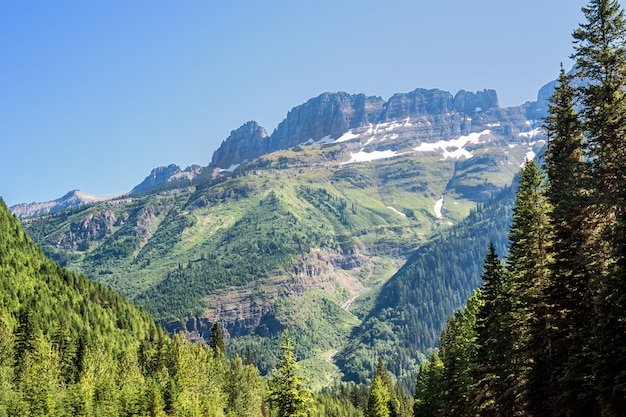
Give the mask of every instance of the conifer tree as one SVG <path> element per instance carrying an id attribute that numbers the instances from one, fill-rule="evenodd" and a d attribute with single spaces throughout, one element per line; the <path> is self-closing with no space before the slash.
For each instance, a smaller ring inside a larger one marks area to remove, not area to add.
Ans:
<path id="1" fill-rule="evenodd" d="M 209 341 L 209 346 L 215 350 L 218 350 L 225 354 L 225 345 L 222 331 L 218 321 L 213 324 L 211 331 L 211 335 Z"/>
<path id="2" fill-rule="evenodd" d="M 577 76 L 586 83 L 579 89 L 578 95 L 581 106 L 581 120 L 586 142 L 587 155 L 592 171 L 590 191 L 593 204 L 589 216 L 593 240 L 592 250 L 588 254 L 588 262 L 595 266 L 593 288 L 597 321 L 593 329 L 594 337 L 593 342 L 595 354 L 593 374 L 598 391 L 599 401 L 603 416 L 620 415 L 626 407 L 626 261 L 624 257 L 626 250 L 626 21 L 623 10 L 617 0 L 593 0 L 582 10 L 587 20 L 574 33 L 575 44 L 573 57 L 576 61 Z"/>
<path id="3" fill-rule="evenodd" d="M 310 392 L 304 387 L 304 379 L 300 374 L 300 367 L 297 363 L 294 351 L 294 347 L 289 336 L 287 329 L 284 333 L 284 340 L 281 346 L 282 354 L 282 358 L 274 372 L 269 382 L 270 392 L 270 401 L 275 409 L 278 417 L 302 417 L 307 416 L 307 411 L 311 398 Z"/>
<path id="4" fill-rule="evenodd" d="M 396 394 L 396 390 L 394 389 L 394 385 L 390 377 L 389 373 L 384 364 L 383 360 L 379 357 L 377 361 L 377 366 L 373 379 L 378 377 L 381 381 L 382 385 L 388 394 L 387 406 L 386 407 L 389 411 L 389 416 L 394 417 L 401 415 L 401 407 L 400 400 Z M 381 398 L 380 394 L 375 396 L 378 398 Z M 370 395 L 370 399 L 373 397 Z M 372 385 L 373 388 L 373 382 Z"/>
<path id="5" fill-rule="evenodd" d="M 545 306 L 541 300 L 542 293 L 548 283 L 551 259 L 551 239 L 550 208 L 545 193 L 546 181 L 543 173 L 534 161 L 528 161 L 521 172 L 520 184 L 516 193 L 516 206 L 513 210 L 513 221 L 509 234 L 510 246 L 507 261 L 507 278 L 503 284 L 503 296 L 510 303 L 503 315 L 504 328 L 510 332 L 509 344 L 506 355 L 509 359 L 502 370 L 500 377 L 507 388 L 504 397 L 498 400 L 499 407 L 513 415 L 524 413 L 530 367 L 532 360 L 532 351 L 531 334 L 543 326 Z"/>
<path id="6" fill-rule="evenodd" d="M 444 401 L 443 416 L 461 416 L 468 415 L 473 405 L 470 399 L 475 382 L 473 378 L 473 371 L 476 361 L 476 315 L 482 303 L 477 290 L 473 295 L 469 298 L 466 307 L 456 312 L 454 317 L 450 318 L 447 327 L 441 337 L 440 355 L 444 366 L 443 373 L 444 384 L 441 395 Z"/>
<path id="7" fill-rule="evenodd" d="M 549 281 L 544 293 L 547 324 L 542 334 L 537 334 L 537 343 L 544 348 L 536 351 L 531 378 L 532 387 L 529 396 L 529 405 L 534 414 L 540 415 L 541 410 L 550 410 L 550 415 L 592 415 L 594 390 L 590 383 L 591 366 L 593 359 L 590 354 L 592 308 L 592 296 L 590 285 L 593 278 L 593 267 L 587 256 L 590 251 L 591 233 L 590 216 L 593 212 L 588 190 L 590 185 L 589 165 L 584 159 L 584 143 L 581 124 L 575 106 L 575 91 L 571 84 L 571 78 L 561 69 L 558 83 L 550 100 L 549 114 L 544 123 L 548 137 L 548 146 L 545 158 L 545 167 L 550 183 L 546 194 L 552 206 L 552 222 L 554 226 L 553 245 L 553 259 Z"/>
<path id="8" fill-rule="evenodd" d="M 415 417 L 437 417 L 442 415 L 443 411 L 442 397 L 441 394 L 443 390 L 443 372 L 444 366 L 437 352 L 433 351 L 426 363 L 420 366 L 415 388 L 413 412 Z"/>
<path id="9" fill-rule="evenodd" d="M 391 398 L 391 393 L 382 376 L 380 375 L 375 375 L 372 381 L 368 404 L 367 417 L 391 417 L 391 411 L 389 405 Z"/>
<path id="10" fill-rule="evenodd" d="M 484 261 L 482 277 L 483 282 L 479 296 L 483 302 L 477 313 L 476 324 L 476 345 L 478 362 L 473 370 L 475 385 L 472 389 L 475 409 L 479 411 L 481 416 L 497 416 L 497 406 L 496 399 L 503 396 L 504 390 L 498 370 L 498 365 L 504 363 L 506 359 L 505 355 L 506 351 L 502 342 L 506 340 L 504 333 L 508 330 L 502 328 L 501 319 L 503 311 L 502 288 L 502 282 L 504 278 L 504 266 L 497 254 L 494 244 L 490 243 L 487 254 Z"/>

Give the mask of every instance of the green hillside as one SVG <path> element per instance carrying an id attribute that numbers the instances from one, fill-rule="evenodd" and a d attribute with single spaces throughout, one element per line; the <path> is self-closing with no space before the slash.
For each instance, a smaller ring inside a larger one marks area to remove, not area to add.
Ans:
<path id="1" fill-rule="evenodd" d="M 265 373 L 277 363 L 273 347 L 284 329 L 291 329 L 297 338 L 300 357 L 314 361 L 322 385 L 340 376 L 332 358 L 347 345 L 355 329 L 375 305 L 383 284 L 406 262 L 410 255 L 434 236 L 463 221 L 479 203 L 487 201 L 510 183 L 527 153 L 542 146 L 542 141 L 529 142 L 520 129 L 531 129 L 520 110 L 495 110 L 481 118 L 485 128 L 461 139 L 442 140 L 431 150 L 415 151 L 424 121 L 382 124 L 358 129 L 351 140 L 294 147 L 262 156 L 234 170 L 181 188 L 164 189 L 142 195 L 126 196 L 23 220 L 27 233 L 44 248 L 45 253 L 69 269 L 123 292 L 132 302 L 146 309 L 170 332 L 183 332 L 190 341 L 209 338 L 211 325 L 219 320 L 234 351 L 243 355 L 247 346 L 254 345 L 260 369 Z M 353 155 L 375 155 L 390 146 L 394 156 L 358 162 Z M 459 296 L 457 302 L 444 307 L 441 314 L 452 313 L 463 297 Z M 464 152 L 460 158 L 446 156 L 449 148 Z M 497 125 L 499 113 L 516 116 Z M 369 373 L 372 367 L 365 361 L 359 373 Z"/>
<path id="2" fill-rule="evenodd" d="M 297 148 L 261 157 L 231 175 L 191 187 L 113 200 L 23 220 L 28 233 L 44 247 L 45 252 L 68 268 L 124 292 L 136 304 L 142 306 L 171 331 L 185 331 L 190 339 L 207 337 L 212 323 L 219 319 L 229 337 L 245 337 L 231 343 L 242 355 L 247 345 L 256 344 L 261 370 L 267 371 L 276 363 L 271 348 L 285 327 L 297 332 L 302 357 L 316 357 L 321 367 L 328 367 L 326 356 L 343 348 L 354 328 L 373 306 L 376 293 L 413 251 L 437 233 L 464 219 L 477 202 L 485 199 L 485 189 L 498 190 L 511 181 L 513 169 L 501 164 L 507 170 L 484 169 L 485 159 L 477 158 L 471 171 L 466 163 L 427 155 L 386 159 L 364 164 L 346 164 L 325 158 L 341 150 L 341 145 L 329 144 Z M 484 185 L 475 193 L 449 185 L 468 182 L 467 171 Z M 433 204 L 446 191 L 445 218 L 436 218 Z M 350 310 L 340 308 L 348 301 Z"/>
<path id="3" fill-rule="evenodd" d="M 261 416 L 265 407 L 265 385 L 256 368 L 237 357 L 229 362 L 221 350 L 190 343 L 179 336 L 170 340 L 144 310 L 133 307 L 121 294 L 92 281 L 85 276 L 69 272 L 44 256 L 42 252 L 25 234 L 18 220 L 10 214 L 4 202 L 0 199 L 0 416 L 167 416 L 172 415 L 201 416 Z"/>
<path id="4" fill-rule="evenodd" d="M 376 299 L 374 307 L 355 330 L 348 345 L 337 357 L 337 362 L 348 379 L 363 382 L 369 381 L 374 364 L 380 356 L 388 365 L 389 370 L 401 380 L 407 389 L 412 389 L 419 366 L 426 358 L 430 349 L 437 346 L 440 334 L 452 312 L 464 305 L 469 295 L 480 285 L 482 265 L 487 246 L 492 241 L 502 255 L 507 248 L 507 233 L 511 218 L 511 210 L 514 203 L 514 187 L 507 187 L 499 196 L 479 206 L 461 223 L 443 232 L 418 249 L 401 269 L 382 287 Z"/>

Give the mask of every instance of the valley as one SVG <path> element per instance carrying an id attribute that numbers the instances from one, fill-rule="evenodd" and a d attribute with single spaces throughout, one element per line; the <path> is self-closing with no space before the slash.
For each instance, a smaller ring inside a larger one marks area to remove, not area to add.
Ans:
<path id="1" fill-rule="evenodd" d="M 292 110 L 271 136 L 253 122 L 246 123 L 222 143 L 209 166 L 184 169 L 173 166 L 155 169 L 145 181 L 128 194 L 21 219 L 28 233 L 60 264 L 123 292 L 130 300 L 149 311 L 169 332 L 184 333 L 189 340 L 207 340 L 214 322 L 220 322 L 232 354 L 253 350 L 263 373 L 276 366 L 272 349 L 284 329 L 290 329 L 298 343 L 298 356 L 308 362 L 314 384 L 325 385 L 330 374 L 336 379 L 339 371 L 354 381 L 365 382 L 376 360 L 374 348 L 370 359 L 348 364 L 352 350 L 376 342 L 360 340 L 361 328 L 377 309 L 391 279 L 416 250 L 460 225 L 476 207 L 495 198 L 509 186 L 527 157 L 541 152 L 545 142 L 537 123 L 526 116 L 533 107 L 499 108 L 495 92 L 459 93 L 455 96 L 439 90 L 419 90 L 394 96 L 387 102 L 342 93 L 322 95 Z M 476 286 L 476 276 L 458 288 L 449 288 L 451 302 L 438 314 L 446 316 L 462 305 L 468 291 Z M 401 378 L 413 378 L 423 350 L 411 353 Z M 438 334 L 443 321 L 432 329 L 432 335 Z M 377 352 L 389 360 L 391 352 Z"/>

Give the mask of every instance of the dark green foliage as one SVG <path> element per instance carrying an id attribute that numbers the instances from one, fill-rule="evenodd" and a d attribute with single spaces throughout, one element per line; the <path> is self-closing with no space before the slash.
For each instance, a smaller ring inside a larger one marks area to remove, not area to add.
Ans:
<path id="1" fill-rule="evenodd" d="M 444 366 L 437 352 L 433 351 L 427 361 L 420 366 L 417 379 L 414 395 L 414 405 L 413 409 L 415 417 L 436 417 L 442 415 L 444 407 L 444 400 L 442 394 L 444 391 L 444 375 L 443 377 Z"/>
<path id="2" fill-rule="evenodd" d="M 577 91 L 577 97 L 582 104 L 580 115 L 583 133 L 586 140 L 585 147 L 591 170 L 589 189 L 594 216 L 589 218 L 593 232 L 594 244 L 586 254 L 597 266 L 591 288 L 598 296 L 595 300 L 594 315 L 600 319 L 595 322 L 593 345 L 595 352 L 593 371 L 597 382 L 598 399 L 604 415 L 619 415 L 626 407 L 626 315 L 626 263 L 625 259 L 626 204 L 626 20 L 620 4 L 614 0 L 593 0 L 583 10 L 587 21 L 574 32 L 575 46 L 574 56 L 578 69 L 577 76 L 589 82 Z"/>
<path id="3" fill-rule="evenodd" d="M 209 346 L 214 349 L 221 351 L 223 353 L 225 353 L 225 347 L 223 335 L 219 322 L 216 321 L 213 325 L 211 331 L 211 335 L 209 339 Z"/>
<path id="4" fill-rule="evenodd" d="M 350 345 L 336 357 L 348 379 L 363 382 L 368 381 L 371 377 L 368 371 L 379 356 L 389 365 L 391 373 L 398 376 L 406 390 L 412 390 L 419 364 L 425 362 L 429 349 L 438 344 L 439 336 L 448 318 L 480 284 L 482 266 L 479 260 L 484 258 L 486 246 L 492 241 L 501 253 L 505 251 L 507 240 L 507 231 L 511 216 L 510 210 L 514 201 L 514 188 L 507 188 L 497 198 L 486 202 L 471 212 L 467 219 L 419 249 L 395 275 L 382 288 L 372 312 L 366 317 L 353 338 L 359 342 Z"/>
<path id="5" fill-rule="evenodd" d="M 574 107 L 574 89 L 570 84 L 572 79 L 561 70 L 559 81 L 551 100 L 550 113 L 546 120 L 549 141 L 545 165 L 550 181 L 546 194 L 552 206 L 552 222 L 554 226 L 553 261 L 551 265 L 551 275 L 545 292 L 546 302 L 546 327 L 536 335 L 540 342 L 546 345 L 542 355 L 532 364 L 531 383 L 536 386 L 529 400 L 529 406 L 536 414 L 540 410 L 551 409 L 578 411 L 581 415 L 590 415 L 594 406 L 593 391 L 588 377 L 592 361 L 589 348 L 592 337 L 589 326 L 583 326 L 593 314 L 591 284 L 596 266 L 588 260 L 585 254 L 593 245 L 589 214 L 593 212 L 588 191 L 590 169 L 583 157 L 584 147 L 581 125 Z M 578 331 L 571 331 L 572 323 L 577 323 Z"/>
<path id="6" fill-rule="evenodd" d="M 473 397 L 469 399 L 473 401 L 475 409 L 479 411 L 481 416 L 497 416 L 497 403 L 506 390 L 504 382 L 500 377 L 502 373 L 502 368 L 507 360 L 506 356 L 509 336 L 508 330 L 502 323 L 504 312 L 510 308 L 508 301 L 504 298 L 503 289 L 503 282 L 505 278 L 504 265 L 498 256 L 494 245 L 490 243 L 483 267 L 482 284 L 479 295 L 482 304 L 476 315 L 476 363 L 473 370 L 473 379 L 474 387 L 472 387 Z"/>
<path id="7" fill-rule="evenodd" d="M 574 32 L 576 65 L 575 82 L 562 71 L 552 99 L 546 126 L 550 140 L 545 165 L 550 181 L 546 183 L 537 169 L 530 164 L 523 171 L 510 234 L 510 250 L 500 296 L 495 296 L 495 309 L 490 305 L 491 291 L 484 291 L 485 303 L 478 315 L 477 330 L 479 355 L 476 363 L 467 365 L 477 377 L 475 388 L 479 396 L 475 408 L 458 415 L 531 416 L 623 416 L 626 409 L 626 278 L 625 266 L 626 196 L 626 20 L 618 2 L 611 0 L 593 0 L 583 9 L 587 22 Z M 489 355 L 482 346 L 490 339 L 486 319 L 494 313 L 500 342 L 492 346 L 497 356 Z M 451 383 L 444 360 L 443 385 Z M 464 395 L 455 395 L 445 403 L 462 400 Z M 453 384 L 456 390 L 463 388 L 464 384 Z"/>

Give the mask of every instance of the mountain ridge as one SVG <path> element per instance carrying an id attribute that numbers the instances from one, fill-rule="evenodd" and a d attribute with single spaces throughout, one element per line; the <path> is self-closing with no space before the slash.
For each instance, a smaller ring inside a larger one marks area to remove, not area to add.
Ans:
<path id="1" fill-rule="evenodd" d="M 443 90 L 418 88 L 408 93 L 395 93 L 386 101 L 379 97 L 362 94 L 350 94 L 343 92 L 331 93 L 327 92 L 291 109 L 270 136 L 256 121 L 249 121 L 233 131 L 214 151 L 209 166 L 193 165 L 184 169 L 174 164 L 155 168 L 143 181 L 128 192 L 105 197 L 90 196 L 85 193 L 83 198 L 68 198 L 69 193 L 61 198 L 46 202 L 21 203 L 10 207 L 11 212 L 20 218 L 40 215 L 89 203 L 168 188 L 190 185 L 213 178 L 217 175 L 230 173 L 244 162 L 269 153 L 307 143 L 315 142 L 326 137 L 337 137 L 352 129 L 391 121 L 396 117 L 408 117 L 426 114 L 443 114 L 449 111 L 455 111 L 461 114 L 470 114 L 499 107 L 496 91 L 486 89 L 475 93 L 461 90 L 454 95 Z M 528 114 L 538 118 L 546 109 L 545 101 L 554 85 L 552 81 L 541 88 L 536 101 L 519 106 Z"/>
<path id="2" fill-rule="evenodd" d="M 150 311 L 170 332 L 180 332 L 193 341 L 207 339 L 213 322 L 218 321 L 233 351 L 242 355 L 252 346 L 261 370 L 268 371 L 276 364 L 271 347 L 282 330 L 287 329 L 299 340 L 299 357 L 331 366 L 321 352 L 341 351 L 352 339 L 363 345 L 357 329 L 388 290 L 384 285 L 416 250 L 438 234 L 463 221 L 477 205 L 490 200 L 509 185 L 526 159 L 539 153 L 545 139 L 537 121 L 528 117 L 529 106 L 499 108 L 495 92 L 457 93 L 418 89 L 410 93 L 396 95 L 385 107 L 382 99 L 344 93 L 323 95 L 290 112 L 284 123 L 271 136 L 255 122 L 248 122 L 219 148 L 227 156 L 227 148 L 236 149 L 226 168 L 197 166 L 184 170 L 174 165 L 154 169 L 134 194 L 22 220 L 27 230 L 52 258 L 71 269 L 124 292 L 135 303 Z M 368 361 L 354 364 L 348 351 L 334 360 L 351 379 L 367 380 Z M 404 370 L 393 369 L 398 375 L 413 372 L 416 359 L 412 352 Z M 440 306 L 438 314 L 451 314 L 452 303 Z M 275 137 L 272 147 L 287 147 L 270 152 L 269 137 Z M 250 149 L 264 154 L 248 160 Z"/>

